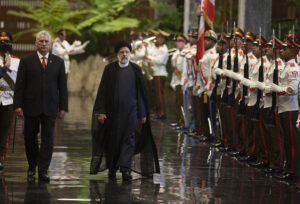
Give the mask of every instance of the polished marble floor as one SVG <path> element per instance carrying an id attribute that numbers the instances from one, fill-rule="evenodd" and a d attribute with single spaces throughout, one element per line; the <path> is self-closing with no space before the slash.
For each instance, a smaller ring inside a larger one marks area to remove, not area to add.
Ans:
<path id="1" fill-rule="evenodd" d="M 200 143 L 197 139 L 175 131 L 165 122 L 153 121 L 152 127 L 158 150 L 161 169 L 161 175 L 154 175 L 154 179 L 145 179 L 135 175 L 132 183 L 122 183 L 121 174 L 117 173 L 117 182 L 109 182 L 107 178 L 107 172 L 89 176 L 89 165 L 91 152 L 90 117 L 93 100 L 89 98 L 82 99 L 70 96 L 70 111 L 64 120 L 58 121 L 55 133 L 55 148 L 49 174 L 51 178 L 51 184 L 27 183 L 26 178 L 27 163 L 25 155 L 23 137 L 21 133 L 22 123 L 19 119 L 17 123 L 14 153 L 12 151 L 13 130 L 10 138 L 4 171 L 0 173 L 0 203 L 8 204 L 13 203 L 39 203 L 43 204 L 50 203 L 152 203 L 177 203 L 181 204 L 208 203 L 239 203 L 243 204 L 252 203 L 287 203 L 292 204 L 300 203 L 300 193 L 294 187 L 271 178 L 260 171 L 252 168 L 220 152 L 206 144 Z"/>

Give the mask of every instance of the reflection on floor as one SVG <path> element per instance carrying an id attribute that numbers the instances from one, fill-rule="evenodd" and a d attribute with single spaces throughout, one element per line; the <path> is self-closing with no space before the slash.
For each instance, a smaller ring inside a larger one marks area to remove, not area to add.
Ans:
<path id="1" fill-rule="evenodd" d="M 300 193 L 293 187 L 267 176 L 261 171 L 249 167 L 245 164 L 239 162 L 209 146 L 208 144 L 200 143 L 197 139 L 175 131 L 165 123 L 153 120 L 152 127 L 158 149 L 161 168 L 161 175 L 155 175 L 153 179 L 144 179 L 135 174 L 132 183 L 123 183 L 119 172 L 117 176 L 117 180 L 109 182 L 107 178 L 107 172 L 89 176 L 89 164 L 91 151 L 90 128 L 90 106 L 71 98 L 71 102 L 73 108 L 63 121 L 58 120 L 55 139 L 55 150 L 50 168 L 51 184 L 27 183 L 26 176 L 27 164 L 25 154 L 23 137 L 21 133 L 22 125 L 21 121 L 17 121 L 17 127 L 14 153 L 12 153 L 12 142 L 9 144 L 4 171 L 0 173 L 0 203 L 40 203 L 44 204 L 49 203 L 178 203 L 182 204 L 189 203 L 271 203 L 300 203 Z"/>

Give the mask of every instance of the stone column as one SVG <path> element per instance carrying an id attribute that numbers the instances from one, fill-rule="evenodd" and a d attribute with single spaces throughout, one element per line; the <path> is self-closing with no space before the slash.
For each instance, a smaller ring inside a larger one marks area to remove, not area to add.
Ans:
<path id="1" fill-rule="evenodd" d="M 239 27 L 245 31 L 246 30 L 250 30 L 254 33 L 258 33 L 259 31 L 259 27 L 263 28 L 262 29 L 262 34 L 268 41 L 270 38 L 271 33 L 272 13 L 272 0 L 239 0 L 238 13 L 238 27 Z"/>
<path id="2" fill-rule="evenodd" d="M 199 18 L 196 14 L 197 7 L 195 1 L 196 0 L 184 0 L 184 12 L 183 31 L 184 35 L 186 35 L 187 37 L 188 31 L 191 28 L 198 27 L 199 25 Z"/>

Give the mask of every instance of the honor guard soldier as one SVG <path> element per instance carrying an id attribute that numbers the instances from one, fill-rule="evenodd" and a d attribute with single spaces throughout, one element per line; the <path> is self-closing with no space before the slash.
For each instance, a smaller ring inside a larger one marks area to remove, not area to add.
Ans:
<path id="1" fill-rule="evenodd" d="M 0 34 L 0 171 L 3 170 L 3 163 L 5 155 L 7 142 L 8 142 L 8 134 L 13 116 L 13 98 L 15 85 L 17 74 L 19 63 L 20 60 L 14 56 L 10 54 L 12 51 L 12 36 L 8 32 L 2 31 Z"/>
<path id="2" fill-rule="evenodd" d="M 156 34 L 156 38 L 155 45 L 150 48 L 144 58 L 153 65 L 153 69 L 154 73 L 153 74 L 154 78 L 152 84 L 153 89 L 154 87 L 155 97 L 155 104 L 154 111 L 159 119 L 166 119 L 165 107 L 164 96 L 164 85 L 166 78 L 168 74 L 166 70 L 166 66 L 169 58 L 167 45 L 165 44 L 166 40 L 166 38 L 170 36 L 170 34 L 165 32 L 161 30 L 159 30 L 154 34 Z"/>
<path id="3" fill-rule="evenodd" d="M 238 106 L 238 103 L 240 95 L 240 91 L 238 85 L 239 80 L 240 76 L 239 71 L 239 65 L 240 65 L 244 55 L 242 48 L 244 34 L 241 28 L 235 28 L 233 33 L 231 34 L 230 45 L 230 52 L 228 56 L 227 62 L 227 66 L 225 70 L 223 70 L 225 76 L 230 79 L 227 88 L 227 92 L 226 89 L 223 97 L 227 98 L 227 105 L 226 116 L 231 120 L 226 120 L 226 124 L 224 124 L 228 131 L 226 131 L 227 140 L 226 147 L 226 151 L 235 151 L 236 146 L 237 134 L 237 122 L 235 116 L 236 110 Z"/>
<path id="4" fill-rule="evenodd" d="M 296 56 L 300 49 L 300 45 L 299 45 L 289 37 L 283 45 L 282 43 L 283 48 L 280 52 L 280 55 L 283 60 L 285 60 L 285 67 L 283 71 L 279 73 L 279 84 L 277 85 L 273 83 L 266 90 L 278 93 L 278 116 L 280 124 L 281 130 L 281 134 L 283 138 L 284 144 L 284 149 L 286 157 L 286 163 L 283 174 L 275 177 L 276 178 L 294 182 L 297 178 L 297 173 L 299 169 L 299 141 L 300 137 L 299 132 L 296 127 L 296 122 L 298 115 L 298 110 L 299 110 L 297 94 L 298 93 L 299 77 L 299 67 L 296 62 Z"/>
<path id="5" fill-rule="evenodd" d="M 233 156 L 246 156 L 246 141 L 249 141 L 253 139 L 251 138 L 246 138 L 247 132 L 248 131 L 247 126 L 249 119 L 250 121 L 250 116 L 246 115 L 247 111 L 247 104 L 248 100 L 247 99 L 249 91 L 249 87 L 240 84 L 239 88 L 240 90 L 241 97 L 236 114 L 237 122 L 236 129 L 237 127 L 237 140 L 236 151 L 231 154 Z M 250 31 L 247 31 L 244 38 L 243 48 L 244 56 L 240 64 L 239 65 L 239 73 L 242 78 L 245 78 L 243 77 L 249 78 L 249 73 L 252 73 L 253 69 L 257 62 L 257 59 L 253 54 L 254 43 L 256 38 L 254 34 Z"/>
<path id="6" fill-rule="evenodd" d="M 254 44 L 253 54 L 257 58 L 257 62 L 254 67 L 249 73 L 249 79 L 243 78 L 241 83 L 249 88 L 247 108 L 247 111 L 245 119 L 247 121 L 246 132 L 246 138 L 248 138 L 247 149 L 247 156 L 240 159 L 242 161 L 250 162 L 254 167 L 267 167 L 268 155 L 266 148 L 266 144 L 265 137 L 263 130 L 263 124 L 261 119 L 260 110 L 263 106 L 262 93 L 262 86 L 264 75 L 264 70 L 269 68 L 270 65 L 267 60 L 265 54 L 263 47 L 266 47 L 267 42 L 261 35 L 257 34 Z M 261 67 L 261 62 L 263 62 L 262 68 Z M 262 77 L 262 83 L 260 80 Z"/>
<path id="7" fill-rule="evenodd" d="M 182 127 L 184 120 L 183 113 L 182 115 L 183 100 L 182 87 L 184 82 L 182 77 L 184 70 L 186 66 L 186 59 L 180 54 L 181 52 L 185 47 L 187 43 L 187 40 L 185 36 L 181 34 L 174 36 L 174 44 L 175 42 L 176 51 L 172 54 L 171 63 L 173 74 L 172 72 L 172 77 L 170 85 L 173 89 L 175 93 L 175 101 L 176 105 L 175 108 L 176 118 L 176 122 L 175 126 L 178 128 Z"/>
<path id="8" fill-rule="evenodd" d="M 216 107 L 215 102 L 208 100 L 212 92 L 213 84 L 212 76 L 213 66 L 217 57 L 216 48 L 217 37 L 216 33 L 212 30 L 205 31 L 204 42 L 204 47 L 205 51 L 203 56 L 199 63 L 200 67 L 199 71 L 200 77 L 197 78 L 197 82 L 196 86 L 199 86 L 198 92 L 199 96 L 202 100 L 200 100 L 200 112 L 201 124 L 202 124 L 209 128 L 209 138 L 202 138 L 206 140 L 214 141 L 216 126 Z M 207 135 L 203 135 L 206 137 Z"/>
<path id="9" fill-rule="evenodd" d="M 224 146 L 224 138 L 225 140 L 223 121 L 227 120 L 228 119 L 224 117 L 225 115 L 224 109 L 225 109 L 224 105 L 221 104 L 221 98 L 225 89 L 226 83 L 226 79 L 223 75 L 223 70 L 226 69 L 227 60 L 228 52 L 228 47 L 227 45 L 228 41 L 225 37 L 225 33 L 219 36 L 219 40 L 218 41 L 216 50 L 219 55 L 215 61 L 213 71 L 214 74 L 213 77 L 215 81 L 214 88 L 215 89 L 217 85 L 217 90 L 214 90 L 212 95 L 211 98 L 214 98 L 214 91 L 216 92 L 216 98 L 217 106 L 219 113 L 220 121 L 221 121 L 219 125 L 220 125 L 221 132 L 216 134 L 216 143 L 214 146 L 219 148 L 223 148 Z M 217 80 L 218 75 L 220 77 L 220 81 L 218 83 Z"/>
<path id="10" fill-rule="evenodd" d="M 194 28 L 189 30 L 188 34 L 189 40 L 189 42 L 186 49 L 182 50 L 181 55 L 185 57 L 186 61 L 186 64 L 183 75 L 183 95 L 184 113 L 185 123 L 184 127 L 189 130 L 190 133 L 192 133 L 196 130 L 199 134 L 200 128 L 200 124 L 199 115 L 200 117 L 199 108 L 195 105 L 199 103 L 199 97 L 197 96 L 193 96 L 193 89 L 196 82 L 197 77 L 196 74 L 196 56 L 197 48 L 198 32 L 198 28 Z"/>
<path id="11" fill-rule="evenodd" d="M 261 38 L 261 49 L 258 44 L 255 49 L 257 58 L 259 57 L 257 65 L 252 73 L 254 79 L 257 79 L 255 84 L 249 88 L 257 90 L 257 96 L 262 91 L 260 99 L 259 106 L 256 106 L 256 111 L 259 112 L 258 122 L 255 127 L 258 129 L 256 131 L 260 136 L 256 138 L 255 152 L 257 159 L 257 161 L 251 164 L 253 167 L 260 168 L 269 168 L 269 153 L 267 147 L 270 135 L 266 134 L 266 124 L 264 118 L 268 113 L 264 106 L 264 101 L 263 92 L 265 88 L 264 84 L 265 82 L 266 74 L 268 70 L 271 66 L 271 64 L 266 55 L 267 47 L 267 42 L 262 35 Z M 259 35 L 257 35 L 257 42 L 259 45 Z M 252 116 L 252 120 L 255 122 L 255 116 Z M 261 67 L 264 69 L 261 71 Z M 262 72 L 262 77 L 260 76 Z M 257 99 L 258 101 L 258 96 Z"/>
<path id="12" fill-rule="evenodd" d="M 135 30 L 131 30 L 130 33 L 131 42 L 132 50 L 130 57 L 130 60 L 135 63 L 139 65 L 142 65 L 143 57 L 145 54 L 146 50 L 142 40 L 143 40 L 141 35 Z M 145 74 L 144 71 L 143 74 Z"/>
<path id="13" fill-rule="evenodd" d="M 277 105 L 278 98 L 277 93 L 268 92 L 265 88 L 264 95 L 264 103 L 263 120 L 266 125 L 266 129 L 264 131 L 266 136 L 267 142 L 267 146 L 269 162 L 269 168 L 265 170 L 266 173 L 277 174 L 282 171 L 283 161 L 283 150 L 281 138 L 280 129 L 278 118 Z M 282 47 L 282 43 L 279 39 L 274 36 L 272 36 L 270 41 L 267 44 L 267 50 L 266 54 L 269 59 L 271 64 L 268 69 L 265 73 L 265 86 L 268 86 L 274 83 L 278 84 L 278 75 L 282 75 L 283 70 L 285 65 L 283 61 L 280 57 L 280 50 Z M 275 94 L 275 98 L 272 96 Z"/>
<path id="14" fill-rule="evenodd" d="M 85 52 L 85 48 L 89 42 L 90 41 L 87 41 L 83 44 L 82 45 L 80 41 L 74 41 L 72 45 L 69 44 L 67 40 L 66 42 L 66 30 L 64 29 L 60 29 L 57 33 L 57 38 L 54 40 L 52 48 L 52 53 L 58 56 L 62 59 L 63 59 L 65 63 L 65 69 L 67 77 L 69 72 L 70 72 L 70 62 L 69 55 L 73 55 L 80 54 Z"/>

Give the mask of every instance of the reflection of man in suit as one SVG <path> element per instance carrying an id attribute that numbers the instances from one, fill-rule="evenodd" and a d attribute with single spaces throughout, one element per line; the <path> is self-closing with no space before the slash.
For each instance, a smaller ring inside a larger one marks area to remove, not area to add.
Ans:
<path id="1" fill-rule="evenodd" d="M 51 161 L 53 149 L 53 137 L 55 120 L 58 114 L 59 118 L 64 117 L 66 111 L 68 111 L 68 99 L 64 61 L 58 57 L 50 53 L 51 37 L 47 31 L 40 31 L 37 35 L 35 43 L 38 51 L 21 59 L 17 79 L 14 98 L 14 107 L 16 115 L 22 117 L 24 113 L 24 133 L 26 154 L 29 166 L 27 174 L 29 180 L 34 180 L 36 166 L 38 166 L 39 181 L 49 182 L 50 180 L 47 172 Z M 41 143 L 39 149 L 37 135 L 41 124 Z"/>
<path id="2" fill-rule="evenodd" d="M 46 204 L 50 204 L 51 202 L 51 195 L 48 191 L 47 186 L 47 184 L 43 183 L 36 184 L 32 183 L 28 183 L 24 200 L 24 204 L 37 204 L 41 203 Z"/>

